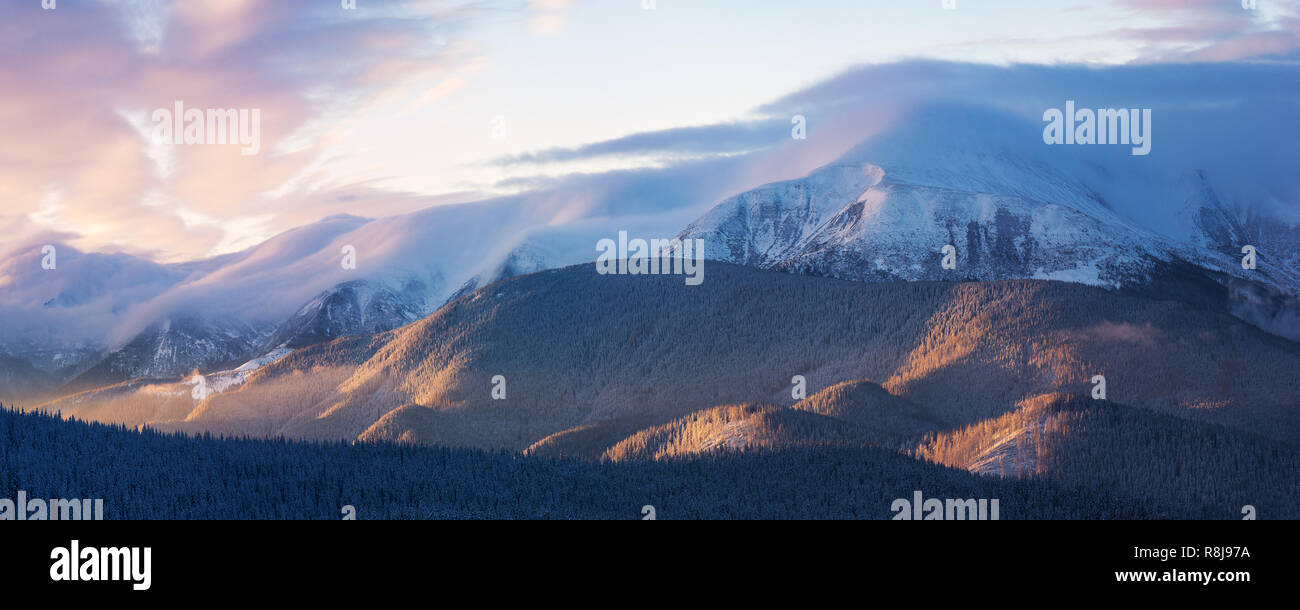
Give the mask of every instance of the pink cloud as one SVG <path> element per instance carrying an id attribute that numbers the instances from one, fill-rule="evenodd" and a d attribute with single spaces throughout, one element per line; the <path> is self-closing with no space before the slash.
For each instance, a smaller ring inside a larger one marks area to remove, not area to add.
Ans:
<path id="1" fill-rule="evenodd" d="M 1144 61 L 1231 61 L 1286 56 L 1300 50 L 1300 18 L 1295 5 L 1274 0 L 1258 0 L 1254 9 L 1243 8 L 1242 2 L 1234 0 L 1112 0 L 1112 4 L 1128 10 L 1132 15 L 1155 19 L 1163 24 L 1152 27 L 1127 27 L 1114 30 L 1110 34 L 1117 37 L 1149 42 Z"/>
<path id="2" fill-rule="evenodd" d="M 325 128 L 290 153 L 280 154 L 274 146 L 329 111 L 386 95 L 448 66 L 429 32 L 474 16 L 472 5 L 375 0 L 362 3 L 368 10 L 344 11 L 337 2 L 221 0 L 186 0 L 177 2 L 61 3 L 57 10 L 43 12 L 37 3 L 8 11 L 0 24 L 0 49 L 7 61 L 0 75 L 0 128 L 7 136 L 0 144 L 0 225 L 12 241 L 47 231 L 73 233 L 72 244 L 87 249 L 118 247 L 172 259 L 193 258 L 239 240 L 231 231 L 253 232 L 253 241 L 305 221 L 292 193 L 277 203 L 263 195 L 294 177 L 311 163 L 329 137 Z M 150 141 L 127 116 L 147 116 L 156 108 L 170 108 L 177 99 L 192 108 L 259 109 L 261 118 L 260 154 L 245 157 L 237 145 L 178 146 L 165 150 L 172 172 L 160 171 L 158 160 L 150 158 Z M 142 46 L 139 24 L 160 24 L 162 35 Z M 248 218 L 270 218 L 260 228 Z M 329 206 L 305 206 L 332 214 Z"/>

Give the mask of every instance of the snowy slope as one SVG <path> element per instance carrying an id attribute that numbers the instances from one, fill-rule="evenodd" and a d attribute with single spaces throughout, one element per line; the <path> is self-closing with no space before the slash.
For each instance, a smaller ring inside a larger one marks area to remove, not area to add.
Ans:
<path id="1" fill-rule="evenodd" d="M 277 329 L 275 333 L 265 344 L 264 349 L 296 348 L 353 334 L 372 333 L 393 329 L 417 320 L 428 313 L 429 296 L 427 287 L 417 281 L 412 281 L 397 289 L 392 289 L 361 280 L 354 280 L 340 285 L 320 294 L 307 303 Z"/>
<path id="2" fill-rule="evenodd" d="M 195 400 L 195 404 L 213 395 L 222 393 L 238 387 L 244 383 L 251 374 L 262 368 L 279 360 L 294 350 L 287 348 L 278 348 L 245 363 L 234 369 L 230 370 L 213 372 L 208 374 L 195 374 L 182 382 L 191 386 L 191 397 Z"/>
<path id="3" fill-rule="evenodd" d="M 1036 125 L 987 111 L 955 107 L 933 107 L 919 111 L 890 131 L 860 145 L 836 162 L 800 179 L 768 185 L 723 201 L 681 233 L 682 238 L 704 239 L 710 259 L 855 280 L 1055 279 L 1116 288 L 1147 284 L 1171 265 L 1190 263 L 1208 271 L 1262 286 L 1276 294 L 1300 295 L 1298 228 L 1274 219 L 1245 219 L 1223 202 L 1234 195 L 1219 192 L 1204 168 L 1159 166 L 1133 171 L 1134 158 L 1121 151 L 1050 149 L 1033 140 Z M 1242 270 L 1240 249 L 1247 244 L 1257 246 L 1265 263 L 1253 271 Z M 957 270 L 942 269 L 942 251 L 949 244 L 957 249 Z"/>
<path id="4" fill-rule="evenodd" d="M 49 372 L 62 392 L 81 391 L 134 378 L 168 379 L 230 367 L 285 347 L 296 347 L 343 336 L 392 329 L 427 316 L 464 286 L 490 283 L 502 278 L 590 259 L 594 243 L 611 229 L 576 217 L 555 224 L 557 216 L 573 216 L 563 198 L 532 200 L 517 197 L 468 205 L 444 206 L 377 220 L 341 215 L 287 232 L 244 252 L 180 265 L 158 265 L 124 255 L 83 255 L 68 248 L 55 271 L 40 271 L 39 246 L 23 249 L 0 270 L 0 283 L 7 286 L 0 308 L 7 320 L 29 319 L 28 325 L 5 324 L 0 353 Z M 105 269 L 109 261 L 121 270 Z"/>

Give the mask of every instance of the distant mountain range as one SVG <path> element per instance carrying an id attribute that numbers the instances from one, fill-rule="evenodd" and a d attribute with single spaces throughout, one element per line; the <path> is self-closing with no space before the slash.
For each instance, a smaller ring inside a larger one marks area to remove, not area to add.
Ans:
<path id="1" fill-rule="evenodd" d="M 330 218 L 276 237 L 248 251 L 195 263 L 159 265 L 126 255 L 85 254 L 60 245 L 57 270 L 42 270 L 39 247 L 20 250 L 0 264 L 0 283 L 7 287 L 0 297 L 0 310 L 8 314 L 0 332 L 0 377 L 22 377 L 24 385 L 0 386 L 0 399 L 31 401 L 33 397 L 65 395 L 137 378 L 164 379 L 233 367 L 282 347 L 298 347 L 343 336 L 395 328 L 430 314 L 450 297 L 499 278 L 543 269 L 547 259 L 579 261 L 582 255 L 553 246 L 544 229 L 535 228 L 556 211 L 511 200 L 466 206 L 440 207 L 405 216 L 375 220 L 347 216 Z M 344 268 L 345 246 L 356 252 L 355 268 Z M 597 238 L 575 240 L 586 251 Z"/>
<path id="2" fill-rule="evenodd" d="M 131 382 L 70 396 L 42 406 L 68 415 L 166 431 L 274 438 L 410 443 L 431 446 L 506 449 L 534 456 L 617 462 L 697 457 L 726 452 L 822 447 L 879 448 L 976 473 L 1063 480 L 1104 495 L 1171 498 L 1177 514 L 1230 514 L 1248 504 L 1283 512 L 1296 491 L 1288 475 L 1300 464 L 1300 345 L 1228 316 L 1179 302 L 1129 296 L 1082 284 L 1040 280 L 973 282 L 854 282 L 784 273 L 714 262 L 703 285 L 691 288 L 673 276 L 600 276 L 590 264 L 511 278 L 458 297 L 432 315 L 398 329 L 318 343 L 234 370 L 173 382 Z M 1096 375 L 1105 376 L 1106 400 L 1093 400 Z M 795 376 L 805 379 L 807 399 L 793 395 Z"/>
<path id="3" fill-rule="evenodd" d="M 1243 195 L 1215 182 L 1212 171 L 1192 166 L 1164 173 L 1126 169 L 1132 158 L 1035 147 L 1034 125 L 988 111 L 933 106 L 919 111 L 805 178 L 758 187 L 717 204 L 678 235 L 705 241 L 709 259 L 767 269 L 861 281 L 1056 279 L 1103 287 L 1127 294 L 1182 301 L 1210 311 L 1229 313 L 1277 335 L 1300 339 L 1300 226 L 1261 213 Z M 232 369 L 276 351 L 399 328 L 432 314 L 445 303 L 498 280 L 593 260 L 595 244 L 610 224 L 555 224 L 568 211 L 564 199 L 509 199 L 436 208 L 380 221 L 341 215 L 281 235 L 245 252 L 192 263 L 161 265 L 122 254 L 83 253 L 61 247 L 58 271 L 41 270 L 38 249 L 28 248 L 0 265 L 0 309 L 8 314 L 0 338 L 0 399 L 50 399 L 139 379 L 179 381 L 191 375 Z M 1241 249 L 1248 244 L 1259 249 L 1258 269 L 1241 269 Z M 941 266 L 943 247 L 954 246 L 956 269 Z M 341 265 L 348 245 L 358 253 L 354 270 Z"/>

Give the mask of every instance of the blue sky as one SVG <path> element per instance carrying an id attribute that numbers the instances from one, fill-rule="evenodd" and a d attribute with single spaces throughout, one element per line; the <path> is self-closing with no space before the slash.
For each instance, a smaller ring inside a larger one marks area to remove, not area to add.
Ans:
<path id="1" fill-rule="evenodd" d="M 1295 63 L 1300 32 L 1295 1 L 1261 0 L 1249 11 L 1238 0 L 958 1 L 952 11 L 931 0 L 656 0 L 651 11 L 638 0 L 359 0 L 353 12 L 323 0 L 61 0 L 54 11 L 41 11 L 36 0 L 2 0 L 0 47 L 10 59 L 0 70 L 0 124 L 6 134 L 0 229 L 14 241 L 57 238 L 84 249 L 120 249 L 170 262 L 244 249 L 284 230 L 339 212 L 379 216 L 520 191 L 540 183 L 560 184 L 576 175 L 672 166 L 761 147 L 789 118 L 769 105 L 862 65 L 884 65 L 912 58 L 993 64 L 1096 65 L 1202 62 Z M 262 109 L 262 152 L 250 159 L 233 147 L 151 147 L 145 116 L 182 99 L 193 107 Z M 840 153 L 847 140 L 772 174 L 803 172 L 806 163 Z M 949 83 L 931 81 L 915 85 L 932 98 L 942 98 Z"/>

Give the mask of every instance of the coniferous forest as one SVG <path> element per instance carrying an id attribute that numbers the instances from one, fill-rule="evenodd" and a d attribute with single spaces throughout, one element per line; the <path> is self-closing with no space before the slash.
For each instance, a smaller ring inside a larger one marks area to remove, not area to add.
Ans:
<path id="1" fill-rule="evenodd" d="M 386 444 L 188 437 L 3 409 L 0 413 L 0 489 L 11 495 L 23 489 L 29 498 L 103 498 L 106 519 L 339 519 L 346 505 L 355 508 L 358 519 L 467 519 L 528 518 L 557 519 L 640 519 L 645 506 L 652 506 L 657 519 L 787 519 L 810 518 L 890 519 L 892 501 L 923 489 L 927 498 L 998 498 L 1002 519 L 1229 518 L 1210 507 L 1113 496 L 1103 491 L 1064 487 L 1048 481 L 981 476 L 924 462 L 881 448 L 799 447 L 775 451 L 716 452 L 697 457 L 651 461 L 597 462 L 529 457 L 513 453 Z"/>

